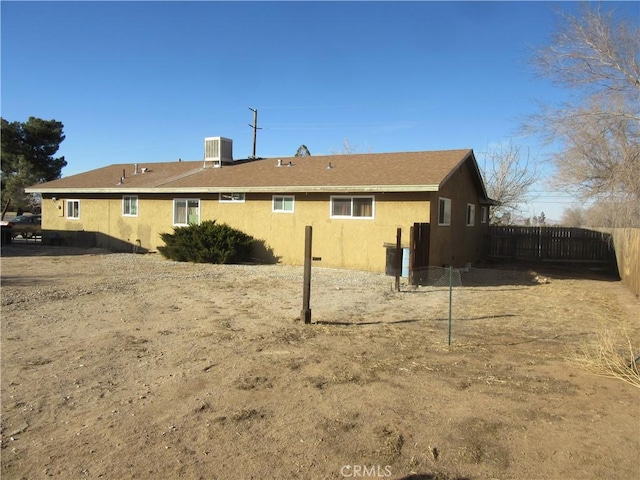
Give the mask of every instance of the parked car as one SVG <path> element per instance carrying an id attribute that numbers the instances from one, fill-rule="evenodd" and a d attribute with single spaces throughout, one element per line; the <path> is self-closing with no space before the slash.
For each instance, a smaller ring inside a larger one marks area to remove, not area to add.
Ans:
<path id="1" fill-rule="evenodd" d="M 30 238 L 34 236 L 41 236 L 41 215 L 19 215 L 8 221 L 8 225 L 10 229 L 12 238 L 19 236 L 26 238 Z"/>
<path id="2" fill-rule="evenodd" d="M 10 222 L 2 220 L 0 223 L 0 245 L 6 245 L 12 243 L 12 225 Z"/>

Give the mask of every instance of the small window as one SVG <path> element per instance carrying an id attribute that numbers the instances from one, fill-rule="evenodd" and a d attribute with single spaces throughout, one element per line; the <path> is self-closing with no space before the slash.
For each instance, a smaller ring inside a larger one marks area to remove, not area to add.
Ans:
<path id="1" fill-rule="evenodd" d="M 475 224 L 475 205 L 473 204 L 467 204 L 466 219 L 466 225 L 469 226 L 474 226 Z"/>
<path id="2" fill-rule="evenodd" d="M 173 224 L 176 226 L 186 226 L 192 224 L 200 224 L 200 199 L 174 199 L 174 203 Z"/>
<path id="3" fill-rule="evenodd" d="M 243 193 L 220 193 L 219 198 L 219 202 L 227 203 L 244 203 L 245 201 L 245 194 Z"/>
<path id="4" fill-rule="evenodd" d="M 484 206 L 482 206 L 481 209 L 481 223 L 487 223 L 488 219 L 488 207 Z"/>
<path id="5" fill-rule="evenodd" d="M 123 216 L 138 216 L 138 196 L 123 196 L 123 208 L 122 212 Z"/>
<path id="6" fill-rule="evenodd" d="M 273 196 L 272 209 L 273 212 L 282 213 L 294 213 L 294 196 Z"/>
<path id="7" fill-rule="evenodd" d="M 331 198 L 331 218 L 363 218 L 370 219 L 374 218 L 374 196 L 351 197 L 333 196 Z"/>
<path id="8" fill-rule="evenodd" d="M 80 219 L 80 200 L 66 200 L 66 217 L 69 219 Z"/>
<path id="9" fill-rule="evenodd" d="M 450 225 L 451 219 L 451 200 L 446 198 L 440 198 L 439 201 L 438 224 L 442 226 Z"/>

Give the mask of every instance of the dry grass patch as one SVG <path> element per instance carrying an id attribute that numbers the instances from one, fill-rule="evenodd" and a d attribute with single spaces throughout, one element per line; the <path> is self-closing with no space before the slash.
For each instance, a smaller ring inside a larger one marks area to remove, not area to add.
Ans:
<path id="1" fill-rule="evenodd" d="M 638 365 L 640 358 L 640 349 L 634 348 L 627 332 L 618 332 L 606 329 L 597 335 L 596 340 L 583 346 L 575 361 L 583 368 L 592 373 L 600 376 L 618 379 L 640 389 L 640 373 Z"/>

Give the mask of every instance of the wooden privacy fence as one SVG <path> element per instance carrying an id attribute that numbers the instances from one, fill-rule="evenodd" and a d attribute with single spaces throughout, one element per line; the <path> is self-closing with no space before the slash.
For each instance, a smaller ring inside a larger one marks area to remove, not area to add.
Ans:
<path id="1" fill-rule="evenodd" d="M 619 276 L 622 280 L 637 297 L 640 297 L 640 228 L 617 228 L 602 231 L 611 235 L 613 239 Z"/>
<path id="2" fill-rule="evenodd" d="M 412 284 L 420 284 L 423 280 L 421 277 L 425 268 L 429 266 L 430 229 L 430 223 L 414 223 L 410 230 L 410 248 L 409 271 L 409 282 Z"/>
<path id="3" fill-rule="evenodd" d="M 489 258 L 514 261 L 593 263 L 614 265 L 616 260 L 610 234 L 581 228 L 508 226 L 490 226 L 489 231 Z"/>

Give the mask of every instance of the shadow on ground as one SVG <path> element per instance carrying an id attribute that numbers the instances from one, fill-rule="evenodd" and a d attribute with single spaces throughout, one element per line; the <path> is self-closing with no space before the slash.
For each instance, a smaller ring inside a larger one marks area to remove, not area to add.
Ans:
<path id="1" fill-rule="evenodd" d="M 96 248 L 85 248 L 61 246 L 48 246 L 41 243 L 14 243 L 2 246 L 1 257 L 18 257 L 41 256 L 59 256 L 82 255 L 103 255 L 113 253 L 107 250 Z"/>

